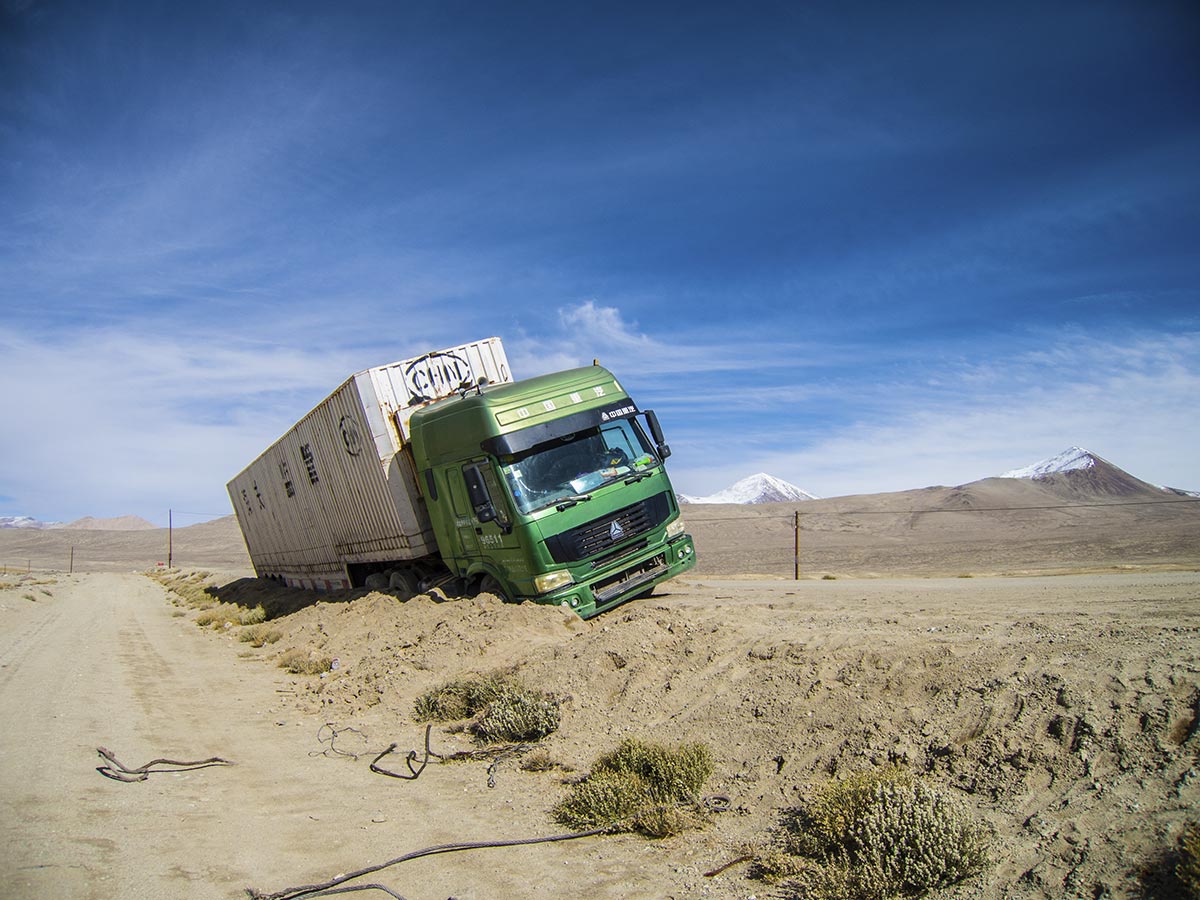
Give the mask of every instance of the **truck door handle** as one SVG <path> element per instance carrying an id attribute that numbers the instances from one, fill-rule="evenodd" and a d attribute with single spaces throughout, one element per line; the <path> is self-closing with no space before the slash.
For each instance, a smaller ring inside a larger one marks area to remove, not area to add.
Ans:
<path id="1" fill-rule="evenodd" d="M 481 536 L 483 532 L 481 527 L 477 527 L 474 529 L 476 534 Z"/>

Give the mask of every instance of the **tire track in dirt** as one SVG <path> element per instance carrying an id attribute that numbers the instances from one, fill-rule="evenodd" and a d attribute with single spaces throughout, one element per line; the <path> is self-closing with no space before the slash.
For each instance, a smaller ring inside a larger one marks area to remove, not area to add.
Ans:
<path id="1" fill-rule="evenodd" d="M 62 618 L 62 611 L 51 606 L 37 624 L 29 629 L 21 629 L 7 635 L 4 645 L 0 647 L 0 692 L 4 691 L 21 670 L 23 663 L 34 651 L 38 650 L 49 640 Z"/>

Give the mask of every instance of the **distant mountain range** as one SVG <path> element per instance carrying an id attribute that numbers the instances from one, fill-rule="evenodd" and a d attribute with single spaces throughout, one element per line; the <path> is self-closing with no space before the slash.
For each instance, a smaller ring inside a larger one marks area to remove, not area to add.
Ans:
<path id="1" fill-rule="evenodd" d="M 0 516 L 0 528 L 23 528 L 36 529 L 59 528 L 63 527 L 63 523 L 56 522 L 50 523 L 43 522 L 28 516 Z"/>
<path id="2" fill-rule="evenodd" d="M 1054 480 L 1065 490 L 1082 495 L 1128 495 L 1151 491 L 1165 492 L 1180 496 L 1199 497 L 1200 492 L 1160 486 L 1140 480 L 1099 456 L 1081 447 L 1073 446 L 1060 453 L 1034 464 L 1006 472 L 996 477 L 1006 479 Z M 786 481 L 764 473 L 759 473 L 741 480 L 721 491 L 705 497 L 680 495 L 680 502 L 694 504 L 755 504 L 777 502 L 799 502 L 821 499 Z"/>
<path id="3" fill-rule="evenodd" d="M 54 522 L 44 522 L 28 516 L 0 516 L 0 528 L 24 528 L 42 530 L 55 529 L 125 531 L 152 530 L 159 527 L 139 516 L 124 516 L 112 518 L 99 519 L 89 516 L 68 523 Z"/>

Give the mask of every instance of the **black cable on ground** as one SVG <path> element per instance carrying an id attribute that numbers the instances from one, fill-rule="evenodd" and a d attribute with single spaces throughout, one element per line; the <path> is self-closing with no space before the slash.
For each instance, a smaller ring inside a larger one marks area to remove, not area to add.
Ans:
<path id="1" fill-rule="evenodd" d="M 474 842 L 438 845 L 412 852 L 380 864 L 368 867 L 333 878 L 326 882 L 295 887 L 272 893 L 265 893 L 252 888 L 246 888 L 247 895 L 253 900 L 296 900 L 303 897 L 311 897 L 352 890 L 381 889 L 396 897 L 395 893 L 379 885 L 352 886 L 336 891 L 332 890 L 349 881 L 413 859 L 431 855 L 468 850 L 520 846 L 580 839 L 608 833 L 611 829 L 606 827 L 581 832 L 536 838 L 501 841 Z"/>
<path id="2" fill-rule="evenodd" d="M 378 765 L 380 760 L 396 750 L 399 745 L 394 742 L 377 755 L 368 768 L 373 772 L 390 777 L 408 780 L 415 780 L 423 771 L 431 757 L 441 759 L 445 758 L 432 752 L 430 748 L 430 737 L 432 724 L 428 724 L 426 729 L 424 747 L 424 756 L 419 767 L 414 767 L 413 762 L 418 758 L 417 750 L 410 750 L 405 760 L 411 773 L 407 775 L 385 769 Z"/>
<path id="3" fill-rule="evenodd" d="M 338 736 L 344 733 L 353 733 L 365 739 L 366 735 L 360 730 L 352 727 L 338 728 L 332 723 L 327 722 L 322 725 L 317 734 L 318 743 L 324 744 L 327 742 L 329 746 L 322 750 L 310 751 L 309 757 L 337 755 L 349 758 L 358 761 L 359 754 L 336 747 L 335 743 Z"/>
<path id="4" fill-rule="evenodd" d="M 369 890 L 377 890 L 382 891 L 397 900 L 405 900 L 405 898 L 388 887 L 382 884 L 376 883 L 338 887 L 326 890 L 313 894 L 309 894 L 308 897 L 319 897 L 345 893 Z"/>
<path id="5" fill-rule="evenodd" d="M 164 772 L 188 771 L 212 766 L 235 765 L 232 761 L 217 757 L 194 761 L 183 761 L 159 758 L 152 760 L 140 767 L 134 768 L 129 767 L 117 760 L 112 752 L 103 747 L 97 747 L 97 753 L 112 764 L 97 767 L 98 772 L 108 778 L 127 783 L 144 781 L 156 771 L 152 767 L 162 765 L 174 767 L 168 770 L 156 770 Z"/>

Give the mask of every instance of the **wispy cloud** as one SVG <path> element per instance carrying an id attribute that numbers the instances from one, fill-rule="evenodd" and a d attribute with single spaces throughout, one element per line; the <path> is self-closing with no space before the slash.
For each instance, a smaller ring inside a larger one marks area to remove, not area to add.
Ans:
<path id="1" fill-rule="evenodd" d="M 142 514 L 171 501 L 187 509 L 221 512 L 227 505 L 223 494 L 225 482 L 349 374 L 362 366 L 349 354 L 319 347 L 287 348 L 211 333 L 181 337 L 122 329 L 80 332 L 49 343 L 7 331 L 0 332 L 0 350 L 6 363 L 0 369 L 0 417 L 19 426 L 0 430 L 0 492 L 15 498 L 10 502 L 50 518 L 137 511 Z"/>
<path id="2" fill-rule="evenodd" d="M 965 483 L 1045 458 L 1073 444 L 1085 446 L 1145 479 L 1186 489 L 1200 483 L 1200 470 L 1190 449 L 1200 445 L 1200 425 L 1189 412 L 1200 392 L 1200 333 L 1167 336 L 1132 335 L 1124 339 L 1061 336 L 1042 347 L 1020 349 L 978 365 L 931 367 L 920 380 L 889 384 L 890 408 L 882 411 L 874 401 L 862 405 L 862 397 L 875 394 L 870 379 L 840 383 L 845 419 L 816 428 L 801 403 L 769 424 L 745 425 L 739 460 L 727 459 L 718 428 L 687 427 L 674 446 L 678 448 L 677 477 L 701 494 L 763 469 L 825 496 L 912 488 L 941 483 Z M 932 380 L 956 386 L 952 392 L 929 386 Z M 746 456 L 745 447 L 759 448 Z"/>

